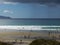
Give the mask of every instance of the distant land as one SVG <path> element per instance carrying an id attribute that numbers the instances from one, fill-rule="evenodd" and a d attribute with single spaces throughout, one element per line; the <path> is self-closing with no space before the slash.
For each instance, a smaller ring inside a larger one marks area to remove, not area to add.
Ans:
<path id="1" fill-rule="evenodd" d="M 4 16 L 0 16 L 0 19 L 11 19 L 11 17 Z"/>
<path id="2" fill-rule="evenodd" d="M 52 20 L 50 19 L 56 20 L 54 19 L 59 20 L 60 20 L 60 18 L 14 18 L 6 16 L 0 16 L 0 19 L 13 19 L 17 20 L 15 19 L 20 20 Z"/>

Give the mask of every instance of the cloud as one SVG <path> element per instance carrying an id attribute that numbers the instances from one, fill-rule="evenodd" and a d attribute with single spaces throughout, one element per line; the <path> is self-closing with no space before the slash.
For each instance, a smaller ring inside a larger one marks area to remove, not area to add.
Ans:
<path id="1" fill-rule="evenodd" d="M 25 3 L 53 3 L 51 2 L 56 3 L 60 4 L 60 0 L 4 0 L 2 1 L 13 2 Z"/>
<path id="2" fill-rule="evenodd" d="M 0 4 L 6 4 L 10 5 L 8 4 L 15 5 L 19 3 L 17 2 L 9 2 L 3 1 L 1 2 L 0 0 Z"/>
<path id="3" fill-rule="evenodd" d="M 51 5 L 49 4 L 54 5 L 60 4 L 60 0 L 0 0 L 0 3 L 7 4 L 11 4 L 15 5 L 19 3 L 33 3 L 44 4 Z"/>
<path id="4" fill-rule="evenodd" d="M 19 3 L 15 2 L 17 3 L 13 2 L 2 2 L 2 4 L 10 4 L 15 5 Z"/>
<path id="5" fill-rule="evenodd" d="M 3 13 L 11 13 L 12 15 L 13 11 L 7 10 L 3 10 Z"/>
<path id="6" fill-rule="evenodd" d="M 12 1 L 8 0 L 0 0 L 0 4 L 10 4 L 15 5 L 19 3 L 17 2 L 15 2 L 11 0 Z"/>

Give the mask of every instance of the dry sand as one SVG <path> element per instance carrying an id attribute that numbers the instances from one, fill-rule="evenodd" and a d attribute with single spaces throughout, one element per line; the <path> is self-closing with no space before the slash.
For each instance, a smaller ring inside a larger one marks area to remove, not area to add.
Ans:
<path id="1" fill-rule="evenodd" d="M 35 36 L 35 37 L 39 37 L 40 36 L 40 37 L 48 37 L 48 38 L 53 38 L 53 37 L 60 38 L 60 33 L 52 33 L 49 35 L 48 33 L 37 33 L 37 32 L 0 32 L 0 41 L 4 41 L 4 42 L 14 42 L 15 41 L 15 39 L 17 39 L 17 42 L 20 42 L 20 40 L 22 40 L 23 42 L 28 42 L 28 43 L 31 43 L 34 39 L 19 39 L 19 38 L 14 38 L 16 36 L 17 37 L 17 36 L 24 36 L 24 35 L 27 36 L 30 35 L 31 37 L 34 37 Z M 12 38 L 13 37 L 13 38 Z M 60 40 L 59 40 L 60 41 Z"/>

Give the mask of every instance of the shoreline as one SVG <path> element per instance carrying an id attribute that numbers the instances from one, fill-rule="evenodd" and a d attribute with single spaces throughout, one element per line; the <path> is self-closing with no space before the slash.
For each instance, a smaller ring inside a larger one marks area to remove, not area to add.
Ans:
<path id="1" fill-rule="evenodd" d="M 60 27 L 60 26 L 42 26 L 30 25 L 24 25 L 20 26 L 0 26 L 1 31 L 2 30 L 6 29 L 4 30 L 10 30 L 8 29 L 13 30 L 57 30 L 58 29 L 59 31 Z"/>

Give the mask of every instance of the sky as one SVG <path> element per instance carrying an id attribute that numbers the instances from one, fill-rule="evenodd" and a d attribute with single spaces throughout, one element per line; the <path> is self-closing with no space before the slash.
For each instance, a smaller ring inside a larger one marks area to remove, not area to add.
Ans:
<path id="1" fill-rule="evenodd" d="M 41 1 L 43 0 L 0 0 L 0 15 L 2 16 L 6 16 L 14 18 L 60 18 L 60 0 L 47 1 L 45 0 Z"/>

